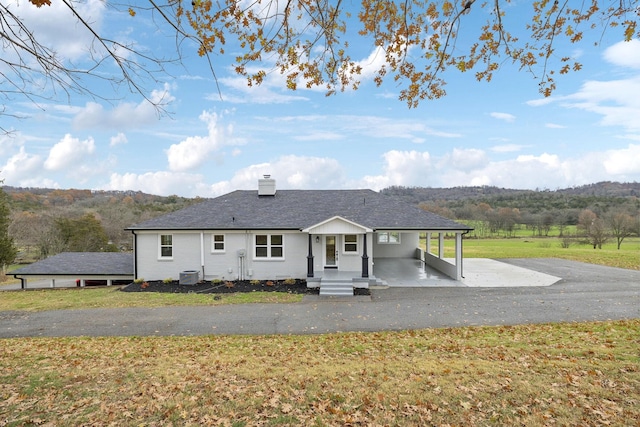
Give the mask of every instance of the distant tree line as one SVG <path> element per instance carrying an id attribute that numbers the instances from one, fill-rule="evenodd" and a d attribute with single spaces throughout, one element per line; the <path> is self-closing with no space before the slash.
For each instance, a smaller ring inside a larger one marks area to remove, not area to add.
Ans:
<path id="1" fill-rule="evenodd" d="M 640 184 L 603 182 L 586 186 L 553 191 L 512 190 L 493 187 L 459 187 L 444 189 L 393 187 L 382 190 L 382 193 L 399 197 L 416 204 L 423 209 L 445 217 L 463 222 L 475 228 L 471 235 L 480 238 L 501 236 L 511 237 L 524 227 L 530 231 L 532 236 L 544 237 L 549 235 L 552 229 L 558 230 L 559 237 L 563 239 L 563 245 L 569 246 L 572 238 L 581 238 L 586 240 L 596 248 L 600 248 L 609 239 L 615 239 L 618 249 L 626 237 L 640 235 Z M 569 235 L 566 230 L 571 226 L 575 235 Z"/>
<path id="2" fill-rule="evenodd" d="M 67 251 L 76 252 L 127 251 L 132 250 L 132 235 L 125 227 L 187 206 L 202 200 L 198 198 L 192 199 L 175 196 L 161 197 L 140 192 L 126 191 L 97 191 L 70 189 L 66 190 L 50 189 L 4 187 L 5 206 L 7 207 L 7 235 L 15 242 L 16 252 L 8 264 L 16 259 L 20 262 L 29 262 Z"/>

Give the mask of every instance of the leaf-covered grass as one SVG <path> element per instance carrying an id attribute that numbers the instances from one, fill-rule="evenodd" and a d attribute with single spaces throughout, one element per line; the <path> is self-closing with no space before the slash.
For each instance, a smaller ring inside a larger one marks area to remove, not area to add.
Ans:
<path id="1" fill-rule="evenodd" d="M 236 336 L 89 338 L 36 338 L 3 340 L 0 355 L 0 412 L 5 426 L 42 425 L 70 426 L 81 425 L 155 426 L 172 425 L 222 425 L 229 426 L 284 425 L 344 426 L 349 425 L 436 425 L 477 426 L 500 425 L 546 426 L 553 425 L 639 425 L 640 413 L 640 320 L 610 322 L 502 327 L 484 327 L 375 333 L 353 333 L 303 336 Z"/>
<path id="2" fill-rule="evenodd" d="M 99 288 L 69 288 L 51 289 L 11 292 L 2 292 L 0 300 L 0 311 L 15 310 L 38 311 L 69 309 L 104 308 L 180 306 L 260 303 L 284 303 L 299 302 L 303 296 L 281 292 L 262 292 L 238 293 L 219 295 L 215 294 L 181 293 L 151 293 L 121 292 L 118 287 L 101 287 Z"/>

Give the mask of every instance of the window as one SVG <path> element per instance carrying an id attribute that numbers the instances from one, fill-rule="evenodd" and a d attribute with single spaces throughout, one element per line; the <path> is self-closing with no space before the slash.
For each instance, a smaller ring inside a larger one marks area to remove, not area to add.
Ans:
<path id="1" fill-rule="evenodd" d="M 358 236 L 356 235 L 344 235 L 344 252 L 347 253 L 357 253 L 358 251 Z"/>
<path id="2" fill-rule="evenodd" d="M 270 259 L 277 258 L 284 258 L 283 241 L 283 235 L 255 235 L 255 257 L 258 258 Z"/>
<path id="3" fill-rule="evenodd" d="M 159 252 L 160 258 L 172 258 L 172 252 L 173 254 L 172 245 L 172 235 L 160 235 L 159 244 Z"/>
<path id="4" fill-rule="evenodd" d="M 378 235 L 378 243 L 381 244 L 399 244 L 400 242 L 400 233 L 398 232 L 379 232 Z"/>
<path id="5" fill-rule="evenodd" d="M 214 252 L 225 252 L 225 235 L 221 234 L 216 234 L 212 235 L 212 242 L 211 251 Z"/>

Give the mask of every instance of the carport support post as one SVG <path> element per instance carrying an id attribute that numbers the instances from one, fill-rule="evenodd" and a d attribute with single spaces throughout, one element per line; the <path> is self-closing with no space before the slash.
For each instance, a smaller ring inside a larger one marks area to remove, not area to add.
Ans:
<path id="1" fill-rule="evenodd" d="M 308 251 L 307 262 L 308 260 L 307 267 L 307 277 L 314 277 L 314 260 L 312 248 L 312 237 L 311 233 L 309 233 L 308 238 Z"/>
<path id="2" fill-rule="evenodd" d="M 429 254 L 431 254 L 431 240 L 432 234 L 431 232 L 427 232 L 426 235 L 426 239 L 425 252 Z"/>
<path id="3" fill-rule="evenodd" d="M 444 257 L 444 234 L 441 230 L 441 232 L 439 232 L 439 239 L 438 254 L 438 258 L 443 259 Z"/>
<path id="4" fill-rule="evenodd" d="M 463 264 L 462 245 L 462 233 L 456 233 L 455 255 L 456 273 L 456 280 L 461 280 L 463 277 L 462 262 Z"/>
<path id="5" fill-rule="evenodd" d="M 51 288 L 55 288 L 55 279 L 52 278 L 50 281 L 50 286 Z"/>
<path id="6" fill-rule="evenodd" d="M 369 278 L 368 267 L 369 258 L 367 254 L 367 236 L 366 231 L 363 237 L 363 245 L 362 266 L 362 278 Z"/>

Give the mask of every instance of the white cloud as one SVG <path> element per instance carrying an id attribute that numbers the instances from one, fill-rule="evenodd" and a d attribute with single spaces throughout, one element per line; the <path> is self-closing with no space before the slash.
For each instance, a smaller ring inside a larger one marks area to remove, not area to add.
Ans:
<path id="1" fill-rule="evenodd" d="M 490 150 L 494 152 L 500 153 L 504 153 L 521 151 L 521 150 L 526 147 L 524 145 L 514 144 L 503 144 L 505 145 L 500 145 L 491 147 Z"/>
<path id="2" fill-rule="evenodd" d="M 491 112 L 490 115 L 491 117 L 508 122 L 514 122 L 516 118 L 517 117 L 513 115 L 508 113 L 495 112 Z"/>
<path id="3" fill-rule="evenodd" d="M 248 86 L 246 77 L 238 76 L 234 75 L 230 77 L 222 77 L 217 80 L 220 84 L 236 92 L 236 94 L 229 94 L 229 90 L 223 92 L 222 97 L 222 101 L 239 104 L 281 104 L 290 103 L 298 101 L 309 101 L 307 97 L 300 95 L 300 90 L 296 92 L 291 91 L 283 93 L 281 88 L 286 87 L 285 77 L 278 72 L 268 73 L 264 81 L 259 85 Z M 220 101 L 220 93 L 208 94 L 205 98 L 212 101 Z"/>
<path id="4" fill-rule="evenodd" d="M 634 181 L 640 174 L 640 145 L 630 144 L 628 148 L 589 153 L 575 157 L 564 159 L 555 154 L 545 153 L 538 155 L 520 155 L 514 158 L 498 161 L 489 159 L 482 150 L 455 149 L 439 157 L 434 157 L 426 152 L 392 150 L 384 154 L 384 164 L 380 175 L 367 175 L 360 180 L 362 186 L 378 190 L 392 185 L 441 187 L 491 185 L 500 187 L 529 189 L 536 188 L 561 188 L 607 180 Z"/>
<path id="5" fill-rule="evenodd" d="M 443 160 L 438 165 L 440 168 L 445 167 L 462 171 L 470 171 L 482 168 L 484 166 L 489 163 L 489 159 L 483 150 L 475 149 L 462 149 L 454 148 L 450 154 L 444 156 Z"/>
<path id="6" fill-rule="evenodd" d="M 207 124 L 208 134 L 205 136 L 197 136 L 189 137 L 177 144 L 172 144 L 166 152 L 170 170 L 174 172 L 182 172 L 194 169 L 205 163 L 209 158 L 210 153 L 220 149 L 223 144 L 223 134 L 218 125 L 218 114 L 204 111 L 200 116 L 199 119 Z"/>
<path id="7" fill-rule="evenodd" d="M 377 190 L 393 185 L 410 186 L 417 185 L 426 186 L 430 185 L 430 181 L 434 167 L 429 152 L 420 152 L 415 150 L 407 151 L 392 150 L 384 153 L 383 158 L 385 162 L 383 174 L 376 176 L 368 176 L 363 177 L 362 181 L 365 187 Z"/>
<path id="8" fill-rule="evenodd" d="M 606 49 L 603 55 L 607 61 L 615 65 L 636 69 L 640 69 L 640 40 L 634 39 L 627 42 L 623 41 L 617 43 Z"/>
<path id="9" fill-rule="evenodd" d="M 206 195 L 197 190 L 204 187 L 202 183 L 204 177 L 198 174 L 180 173 L 165 171 L 151 172 L 141 174 L 129 173 L 121 174 L 115 173 L 111 174 L 109 183 L 101 187 L 101 189 L 108 190 L 135 190 L 157 195 L 162 195 L 166 196 L 175 194 L 188 197 L 201 196 Z"/>
<path id="10" fill-rule="evenodd" d="M 24 147 L 20 147 L 19 152 L 11 156 L 4 165 L 0 166 L 0 172 L 6 184 L 18 186 L 29 186 L 28 183 L 40 181 L 39 174 L 43 166 L 43 161 L 40 156 L 29 154 L 26 152 Z"/>
<path id="11" fill-rule="evenodd" d="M 344 139 L 344 135 L 329 131 L 314 131 L 306 134 L 294 136 L 293 139 L 300 141 L 320 141 L 335 140 L 339 140 Z"/>
<path id="12" fill-rule="evenodd" d="M 628 174 L 640 174 L 640 145 L 629 144 L 628 148 L 616 150 L 608 150 L 605 154 L 605 158 L 603 163 L 606 171 L 611 174 L 617 176 Z"/>
<path id="13" fill-rule="evenodd" d="M 73 120 L 74 127 L 81 129 L 95 128 L 102 129 L 127 129 L 141 127 L 157 122 L 158 118 L 158 112 L 154 106 L 148 100 L 144 100 L 137 104 L 129 102 L 119 104 L 114 108 L 106 111 L 102 105 L 91 101 L 86 103 L 85 107 L 79 110 Z M 163 105 L 171 103 L 175 98 L 171 95 L 169 86 L 166 83 L 163 90 L 155 90 L 150 94 L 149 99 L 154 103 Z"/>
<path id="14" fill-rule="evenodd" d="M 577 93 L 564 97 L 563 106 L 579 109 L 595 113 L 602 116 L 601 124 L 605 126 L 620 126 L 633 131 L 640 131 L 640 97 L 636 94 L 640 94 L 640 76 L 621 80 L 615 80 L 603 82 L 599 81 L 587 81 Z"/>
<path id="15" fill-rule="evenodd" d="M 428 152 L 391 150 L 382 155 L 383 162 L 378 175 L 367 175 L 357 179 L 349 179 L 346 175 L 347 167 L 334 158 L 288 155 L 279 157 L 269 162 L 254 164 L 237 170 L 229 180 L 207 183 L 203 175 L 169 171 L 151 172 L 143 174 L 113 174 L 105 189 L 138 190 L 161 195 L 177 194 L 189 197 L 215 197 L 238 189 L 255 190 L 259 179 L 267 173 L 277 180 L 277 189 L 320 189 L 369 188 L 377 190 L 393 185 L 409 186 L 440 187 L 487 185 L 509 188 L 561 188 L 607 180 L 634 181 L 640 174 L 640 145 L 630 144 L 627 148 L 602 152 L 594 152 L 571 158 L 562 158 L 557 154 L 521 155 L 502 161 L 491 160 L 483 150 L 471 149 L 455 149 L 436 158 Z"/>
<path id="16" fill-rule="evenodd" d="M 58 171 L 76 168 L 87 159 L 85 157 L 92 155 L 95 151 L 95 144 L 93 138 L 89 137 L 88 139 L 82 141 L 77 138 L 73 138 L 70 134 L 66 134 L 62 139 L 51 148 L 48 158 L 44 163 L 45 169 L 52 171 Z"/>
<path id="17" fill-rule="evenodd" d="M 276 180 L 277 189 L 315 189 L 344 188 L 346 181 L 344 169 L 337 160 L 325 157 L 319 157 L 289 155 L 278 158 L 272 162 L 256 164 L 238 170 L 229 181 L 222 181 L 209 186 L 209 194 L 217 196 L 238 189 L 257 189 L 257 181 L 265 175 L 269 175 Z"/>
<path id="18" fill-rule="evenodd" d="M 167 195 L 176 194 L 188 197 L 215 197 L 239 189 L 250 190 L 257 189 L 258 180 L 266 174 L 271 175 L 277 182 L 277 189 L 312 189 L 343 188 L 346 180 L 343 168 L 336 159 L 328 158 L 289 155 L 280 157 L 271 162 L 256 164 L 237 170 L 230 180 L 217 182 L 213 184 L 205 184 L 203 175 L 180 172 L 164 171 L 150 172 L 142 174 L 127 173 L 123 174 L 112 173 L 109 183 L 103 186 L 102 189 L 121 190 L 136 190 L 161 195 Z"/>
<path id="19" fill-rule="evenodd" d="M 551 97 L 545 97 L 532 100 L 526 101 L 526 104 L 533 107 L 538 107 L 548 105 L 558 100 L 559 98 L 549 96 Z"/>
<path id="20" fill-rule="evenodd" d="M 116 135 L 110 138 L 110 146 L 113 147 L 121 144 L 125 144 L 129 142 L 125 134 L 120 132 Z"/>
<path id="21" fill-rule="evenodd" d="M 546 123 L 545 126 L 546 128 L 555 129 L 563 129 L 567 127 L 565 126 L 553 123 Z"/>
<path id="22" fill-rule="evenodd" d="M 82 58 L 87 58 L 91 49 L 93 38 L 90 32 L 81 25 L 64 2 L 52 1 L 50 5 L 39 9 L 28 1 L 8 0 L 10 6 L 28 28 L 34 32 L 34 37 L 52 48 L 64 59 L 77 61 Z M 103 18 L 107 5 L 101 0 L 88 0 L 72 4 L 79 14 L 100 34 Z"/>
<path id="23" fill-rule="evenodd" d="M 13 152 L 24 143 L 24 139 L 20 133 L 14 136 L 3 133 L 0 130 L 0 156 L 5 156 Z"/>

